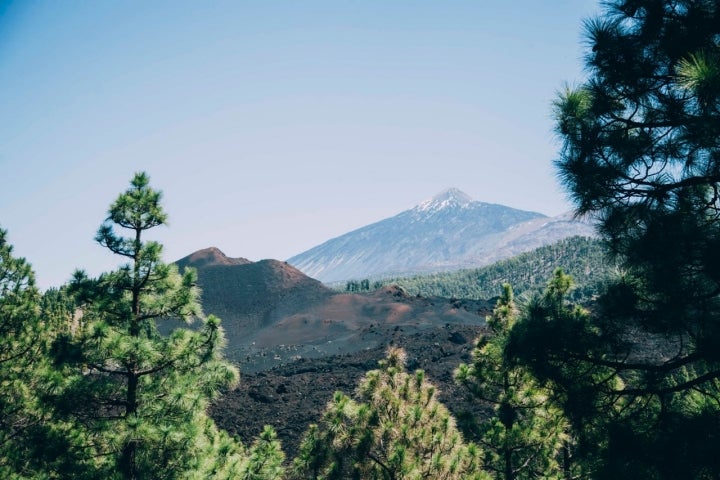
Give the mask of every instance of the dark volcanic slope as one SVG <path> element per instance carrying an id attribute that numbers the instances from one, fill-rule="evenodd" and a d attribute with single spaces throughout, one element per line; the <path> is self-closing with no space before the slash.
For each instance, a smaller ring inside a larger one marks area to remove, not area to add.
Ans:
<path id="1" fill-rule="evenodd" d="M 453 302 L 447 299 L 413 297 L 394 286 L 366 294 L 343 294 L 333 291 L 286 263 L 273 260 L 254 262 L 228 260 L 217 248 L 195 253 L 179 262 L 183 265 L 197 267 L 204 311 L 218 315 L 222 320 L 227 339 L 226 358 L 239 364 L 243 372 L 257 372 L 300 359 L 323 357 L 375 348 L 384 341 L 383 328 L 403 327 L 410 333 L 447 325 L 484 325 L 484 317 L 480 313 L 487 305 L 483 302 Z"/>
<path id="2" fill-rule="evenodd" d="M 320 282 L 310 278 L 286 263 L 273 260 L 263 260 L 255 263 L 242 258 L 234 259 L 228 258 L 219 249 L 211 248 L 196 252 L 175 263 L 182 268 L 189 266 L 197 269 L 199 284 L 202 290 L 202 303 L 205 312 L 219 316 L 228 335 L 248 335 L 272 323 L 273 316 L 285 310 L 291 305 L 296 308 L 322 301 L 334 293 Z"/>
<path id="3" fill-rule="evenodd" d="M 228 257 L 216 247 L 210 247 L 195 252 L 179 260 L 175 263 L 181 270 L 188 266 L 196 268 L 223 265 L 243 265 L 253 263 L 249 260 L 244 258 L 234 258 Z"/>
<path id="4" fill-rule="evenodd" d="M 264 425 L 272 425 L 277 431 L 288 458 L 292 459 L 296 454 L 299 443 L 309 424 L 318 422 L 322 412 L 337 390 L 352 395 L 364 373 L 377 367 L 377 362 L 384 357 L 388 345 L 401 345 L 408 353 L 408 370 L 424 369 L 428 377 L 439 389 L 439 398 L 460 421 L 461 428 L 467 427 L 461 422 L 465 412 L 482 413 L 485 407 L 467 398 L 466 392 L 453 382 L 453 371 L 462 362 L 470 362 L 475 339 L 485 328 L 480 326 L 447 325 L 417 331 L 403 327 L 376 327 L 376 332 L 382 340 L 377 346 L 348 354 L 312 359 L 305 358 L 290 364 L 277 366 L 269 370 L 253 374 L 243 374 L 238 388 L 227 393 L 212 406 L 210 413 L 220 427 L 241 437 L 244 442 L 249 444 L 258 436 Z"/>
<path id="5" fill-rule="evenodd" d="M 324 357 L 337 354 L 347 354 L 376 347 L 386 340 L 385 330 L 402 329 L 409 334 L 448 325 L 484 325 L 484 313 L 487 309 L 487 303 L 480 301 L 453 301 L 441 298 L 427 298 L 410 296 L 396 287 L 389 287 L 367 294 L 335 294 L 318 303 L 290 314 L 278 315 L 274 323 L 246 339 L 245 343 L 237 342 L 228 348 L 227 355 L 238 362 L 245 373 L 265 370 L 274 366 L 304 358 Z"/>

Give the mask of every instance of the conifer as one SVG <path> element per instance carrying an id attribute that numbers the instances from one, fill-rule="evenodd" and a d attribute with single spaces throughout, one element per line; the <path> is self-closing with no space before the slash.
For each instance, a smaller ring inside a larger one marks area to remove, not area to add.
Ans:
<path id="1" fill-rule="evenodd" d="M 480 405 L 490 405 L 494 414 L 476 419 L 479 439 L 485 453 L 485 468 L 495 473 L 496 478 L 506 480 L 538 478 L 564 478 L 568 466 L 563 461 L 569 442 L 569 426 L 560 409 L 552 403 L 549 389 L 536 381 L 527 368 L 513 363 L 504 355 L 509 334 L 521 314 L 515 303 L 511 286 L 504 283 L 502 293 L 491 315 L 487 321 L 492 333 L 479 338 L 473 353 L 473 363 L 461 364 L 455 372 L 456 381 L 465 386 Z"/>
<path id="2" fill-rule="evenodd" d="M 40 402 L 40 393 L 45 387 L 44 377 L 47 364 L 45 357 L 50 338 L 47 325 L 41 313 L 41 295 L 35 286 L 34 277 L 31 267 L 24 259 L 13 256 L 13 247 L 7 242 L 7 232 L 0 228 L 0 478 L 32 478 L 36 472 L 36 463 L 32 457 L 34 436 L 42 428 L 47 416 Z"/>
<path id="3" fill-rule="evenodd" d="M 386 359 L 380 362 L 380 368 L 367 373 L 357 391 L 356 400 L 338 391 L 324 413 L 320 424 L 311 426 L 303 439 L 298 456 L 294 461 L 292 479 L 353 479 L 376 480 L 445 479 L 485 479 L 490 477 L 481 469 L 481 450 L 472 443 L 465 443 L 450 413 L 436 398 L 437 390 L 426 378 L 422 369 L 412 374 L 405 371 L 405 352 L 398 348 L 391 348 Z"/>
<path id="4" fill-rule="evenodd" d="M 552 312 L 551 301 L 537 307 L 525 326 L 517 331 L 515 354 L 562 393 L 563 407 L 575 426 L 589 461 L 596 465 L 596 478 L 718 478 L 720 474 L 718 431 L 720 384 L 720 254 L 720 2 L 702 0 L 614 0 L 603 3 L 603 13 L 585 23 L 587 82 L 565 89 L 555 101 L 556 130 L 563 142 L 556 168 L 578 212 L 596 219 L 602 239 L 621 267 L 620 274 L 602 291 L 587 318 L 568 321 L 567 308 Z"/>
<path id="5" fill-rule="evenodd" d="M 169 479 L 192 478 L 235 478 L 243 458 L 243 447 L 216 429 L 206 412 L 209 403 L 222 390 L 238 382 L 238 370 L 222 360 L 223 335 L 219 319 L 212 315 L 205 317 L 201 310 L 195 272 L 189 268 L 181 275 L 175 266 L 161 261 L 162 245 L 145 238 L 149 231 L 166 223 L 166 216 L 160 204 L 161 193 L 151 188 L 146 173 L 137 173 L 132 180 L 131 186 L 114 201 L 96 237 L 97 242 L 127 262 L 118 269 L 91 279 L 77 271 L 70 286 L 79 306 L 77 326 L 58 340 L 55 350 L 56 360 L 63 375 L 55 405 L 58 427 L 68 440 L 67 451 L 56 459 L 56 469 L 75 478 Z M 201 323 L 196 329 L 178 328 L 162 333 L 159 325 L 170 320 Z M 129 233 L 124 237 L 117 228 Z"/>

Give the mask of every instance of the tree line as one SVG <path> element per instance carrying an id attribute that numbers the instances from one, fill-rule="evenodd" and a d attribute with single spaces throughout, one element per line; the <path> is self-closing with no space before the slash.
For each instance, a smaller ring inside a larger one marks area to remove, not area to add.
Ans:
<path id="1" fill-rule="evenodd" d="M 574 236 L 498 262 L 485 267 L 393 278 L 355 280 L 347 281 L 343 291 L 351 293 L 370 291 L 390 285 L 398 285 L 412 295 L 485 300 L 497 297 L 506 283 L 511 284 L 516 294 L 531 294 L 541 292 L 556 268 L 561 268 L 574 279 L 575 286 L 569 294 L 574 301 L 588 301 L 595 293 L 618 269 L 618 265 L 607 256 L 602 241 L 596 238 Z"/>
<path id="2" fill-rule="evenodd" d="M 572 479 L 719 479 L 720 475 L 720 233 L 720 4 L 706 0 L 616 0 L 604 3 L 603 14 L 585 23 L 588 81 L 560 92 L 553 106 L 556 127 L 562 146 L 556 168 L 579 213 L 596 218 L 605 251 L 619 268 L 598 287 L 591 302 L 579 304 L 572 297 L 573 279 L 560 268 L 551 273 L 543 290 L 518 300 L 509 284 L 502 285 L 486 334 L 477 340 L 470 362 L 457 366 L 454 378 L 476 402 L 475 418 L 464 431 L 436 397 L 436 389 L 421 370 L 407 372 L 402 349 L 392 348 L 377 369 L 367 372 L 355 393 L 336 392 L 317 423 L 310 426 L 295 459 L 286 459 L 273 429 L 268 427 L 248 446 L 217 428 L 207 414 L 208 403 L 239 381 L 237 369 L 222 359 L 223 335 L 219 318 L 202 313 L 193 269 L 182 273 L 161 261 L 162 246 L 146 239 L 146 232 L 166 223 L 160 192 L 150 187 L 148 176 L 139 172 L 111 205 L 95 239 L 127 264 L 93 279 L 78 271 L 68 285 L 42 293 L 35 287 L 31 265 L 14 254 L 0 229 L 0 477 L 12 479 L 208 479 L 520 479 L 543 478 Z M 160 335 L 157 325 L 169 318 L 200 322 L 201 327 Z"/>

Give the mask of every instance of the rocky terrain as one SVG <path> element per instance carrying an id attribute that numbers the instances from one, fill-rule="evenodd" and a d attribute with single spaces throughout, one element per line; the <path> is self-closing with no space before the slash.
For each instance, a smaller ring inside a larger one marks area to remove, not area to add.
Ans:
<path id="1" fill-rule="evenodd" d="M 482 413 L 483 406 L 468 399 L 464 390 L 453 382 L 453 371 L 462 362 L 469 362 L 476 337 L 484 331 L 484 326 L 447 325 L 412 332 L 404 327 L 376 327 L 376 333 L 383 339 L 374 346 L 351 353 L 315 358 L 303 358 L 291 363 L 278 365 L 263 371 L 241 374 L 241 383 L 235 390 L 228 392 L 212 406 L 210 413 L 218 425 L 249 444 L 261 432 L 264 425 L 272 425 L 276 430 L 289 459 L 295 455 L 303 434 L 310 424 L 318 421 L 326 405 L 337 390 L 350 394 L 355 390 L 361 377 L 369 370 L 376 368 L 377 362 L 384 357 L 388 345 L 401 345 L 408 353 L 408 369 L 412 371 L 419 368 L 426 371 L 428 379 L 438 387 L 440 399 L 458 419 L 461 428 L 472 428 L 463 422 L 466 412 Z"/>
<path id="2" fill-rule="evenodd" d="M 195 253 L 176 262 L 181 268 L 191 266 L 197 269 L 204 311 L 221 316 L 227 339 L 226 357 L 240 366 L 242 383 L 234 390 L 226 393 L 213 407 L 211 412 L 218 425 L 250 442 L 267 423 L 275 427 L 289 456 L 294 454 L 302 434 L 310 423 L 316 422 L 337 389 L 351 394 L 366 371 L 374 369 L 389 345 L 399 345 L 408 351 L 408 370 L 423 368 L 440 390 L 440 398 L 459 416 L 478 405 L 466 402 L 463 393 L 452 381 L 452 373 L 459 363 L 469 361 L 475 338 L 485 329 L 485 317 L 492 307 L 488 302 L 411 296 L 399 287 L 391 286 L 363 294 L 349 294 L 333 291 L 283 261 L 263 260 L 258 262 L 229 258 L 216 248 L 209 248 Z"/>
<path id="3" fill-rule="evenodd" d="M 410 296 L 400 288 L 391 286 L 364 294 L 350 294 L 336 292 L 284 262 L 273 260 L 249 261 L 242 259 L 230 259 L 217 249 L 209 248 L 195 253 L 178 261 L 180 267 L 192 266 L 197 269 L 204 311 L 220 316 L 227 340 L 226 357 L 239 365 L 244 372 L 258 372 L 286 363 L 304 359 L 348 354 L 381 346 L 386 340 L 387 332 L 402 328 L 407 334 L 416 333 L 446 325 L 483 325 L 487 303 L 480 301 L 453 301 L 437 297 L 430 298 Z"/>

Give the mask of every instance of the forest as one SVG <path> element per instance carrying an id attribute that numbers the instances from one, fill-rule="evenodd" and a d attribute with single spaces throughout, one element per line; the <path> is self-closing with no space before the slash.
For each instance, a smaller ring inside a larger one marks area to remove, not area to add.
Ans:
<path id="1" fill-rule="evenodd" d="M 505 283 L 512 285 L 516 294 L 530 295 L 543 291 L 555 269 L 559 268 L 572 277 L 574 282 L 574 288 L 568 293 L 570 301 L 581 302 L 590 300 L 595 291 L 617 271 L 617 265 L 606 255 L 601 240 L 587 237 L 571 237 L 484 267 L 455 271 L 416 275 L 411 277 L 396 277 L 346 282 L 344 288 L 345 292 L 360 292 L 380 288 L 387 285 L 398 285 L 411 295 L 484 300 L 498 297 Z"/>
<path id="2" fill-rule="evenodd" d="M 391 348 L 376 369 L 368 371 L 354 392 L 337 392 L 305 434 L 296 458 L 286 458 L 272 426 L 247 445 L 217 427 L 207 413 L 209 404 L 240 381 L 238 369 L 223 359 L 223 330 L 220 318 L 202 313 L 195 272 L 163 263 L 161 244 L 146 239 L 146 232 L 167 222 L 160 191 L 153 188 L 146 173 L 136 173 L 127 189 L 112 202 L 94 240 L 127 264 L 93 278 L 78 270 L 67 285 L 40 293 L 30 263 L 14 255 L 5 230 L 0 230 L 0 473 L 2 479 L 532 479 L 720 479 L 720 194 L 720 4 L 712 0 L 614 0 L 605 3 L 602 14 L 584 23 L 588 80 L 559 92 L 552 106 L 556 132 L 562 144 L 554 167 L 578 214 L 596 218 L 600 243 L 583 240 L 587 256 L 606 255 L 614 267 L 600 278 L 591 298 L 574 299 L 572 274 L 595 276 L 594 263 L 576 257 L 571 265 L 554 265 L 541 291 L 534 290 L 536 279 L 511 278 L 529 294 L 518 299 L 510 282 L 497 287 L 495 308 L 487 320 L 489 333 L 477 339 L 470 362 L 458 365 L 453 377 L 486 411 L 472 429 L 462 431 L 422 370 L 407 371 L 403 349 Z M 161 334 L 157 326 L 170 317 L 201 325 Z M 461 291 L 451 295 L 488 295 Z"/>

